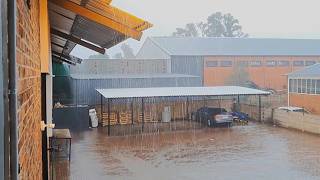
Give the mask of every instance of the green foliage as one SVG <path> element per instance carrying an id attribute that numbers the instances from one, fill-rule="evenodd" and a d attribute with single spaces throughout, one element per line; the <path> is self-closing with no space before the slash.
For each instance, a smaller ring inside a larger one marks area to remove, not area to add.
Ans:
<path id="1" fill-rule="evenodd" d="M 110 59 L 109 55 L 105 53 L 106 54 L 97 54 L 91 55 L 87 58 L 90 59 Z"/>
<path id="2" fill-rule="evenodd" d="M 224 14 L 220 12 L 216 12 L 208 17 L 206 22 L 201 22 L 196 24 L 194 23 L 189 23 L 184 27 L 186 28 L 176 28 L 176 33 L 175 31 L 172 35 L 176 37 L 248 37 L 248 34 L 242 32 L 242 27 L 239 22 L 239 20 L 233 17 L 230 13 Z"/>

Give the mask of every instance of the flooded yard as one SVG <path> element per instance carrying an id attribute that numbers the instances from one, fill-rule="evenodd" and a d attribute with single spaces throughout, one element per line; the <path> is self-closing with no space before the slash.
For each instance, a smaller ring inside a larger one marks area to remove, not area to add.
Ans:
<path id="1" fill-rule="evenodd" d="M 95 129 L 77 134 L 73 133 L 72 152 L 70 167 L 65 164 L 57 170 L 58 179 L 91 180 L 91 179 L 100 180 L 108 179 L 115 180 L 142 180 L 146 179 L 161 180 L 171 180 L 181 179 L 185 180 L 230 179 L 320 179 L 320 137 L 314 135 L 256 123 L 252 123 L 247 126 L 236 126 L 229 129 L 222 128 L 220 129 L 202 129 L 183 131 L 176 131 L 132 136 L 122 137 L 108 137 L 106 133 L 101 129 Z"/>

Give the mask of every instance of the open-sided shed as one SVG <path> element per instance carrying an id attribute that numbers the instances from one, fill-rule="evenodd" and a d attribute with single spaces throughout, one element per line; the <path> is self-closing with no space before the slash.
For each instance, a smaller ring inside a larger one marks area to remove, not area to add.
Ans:
<path id="1" fill-rule="evenodd" d="M 152 101 L 156 103 L 170 99 L 174 101 L 178 98 L 185 98 L 186 105 L 185 110 L 186 115 L 188 118 L 190 113 L 189 108 L 189 102 L 190 98 L 196 98 L 204 101 L 208 98 L 217 97 L 225 97 L 229 96 L 234 97 L 238 97 L 238 102 L 240 96 L 259 96 L 259 119 L 261 119 L 261 96 L 266 96 L 271 93 L 265 91 L 249 88 L 234 86 L 218 86 L 216 87 L 171 87 L 149 88 L 133 88 L 111 89 L 97 89 L 97 91 L 101 96 L 101 106 L 100 117 L 103 118 L 103 113 L 104 99 L 108 100 L 107 101 L 107 111 L 106 118 L 107 116 L 108 135 L 110 135 L 111 117 L 112 116 L 111 111 L 112 101 L 115 99 L 120 100 L 124 100 L 121 102 L 131 102 L 131 115 L 130 117 L 133 124 L 133 113 L 134 107 L 133 102 L 141 100 L 141 113 L 142 131 L 143 131 L 145 120 L 145 99 L 159 99 Z M 154 113 L 157 111 L 153 111 Z"/>

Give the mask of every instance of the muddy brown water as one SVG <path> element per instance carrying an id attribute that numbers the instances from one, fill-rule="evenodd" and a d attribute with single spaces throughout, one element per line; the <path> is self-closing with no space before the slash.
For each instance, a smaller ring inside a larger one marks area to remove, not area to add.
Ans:
<path id="1" fill-rule="evenodd" d="M 215 129 L 206 129 L 171 132 L 131 136 L 125 137 L 108 137 L 105 132 L 97 129 L 73 135 L 71 165 L 58 168 L 64 172 L 59 172 L 63 175 L 57 179 L 88 180 L 150 180 L 177 180 L 240 179 L 248 180 L 253 179 L 320 179 L 320 136 L 300 132 L 256 123 L 252 123 L 247 126 L 238 126 L 227 129 L 223 128 Z"/>

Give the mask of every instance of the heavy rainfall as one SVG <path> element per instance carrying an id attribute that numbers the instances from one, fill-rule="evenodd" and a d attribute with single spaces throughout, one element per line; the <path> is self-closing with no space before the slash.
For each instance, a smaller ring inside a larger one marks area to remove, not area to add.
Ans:
<path id="1" fill-rule="evenodd" d="M 225 2 L 205 0 L 186 2 L 184 6 L 180 1 L 167 1 L 166 6 L 144 0 L 133 2 L 112 0 L 49 0 L 46 8 L 49 38 L 50 61 L 46 72 L 42 72 L 41 81 L 37 86 L 41 87 L 41 113 L 33 112 L 42 117 L 41 128 L 42 149 L 38 151 L 28 149 L 29 144 L 18 140 L 19 154 L 42 152 L 42 175 L 53 180 L 102 180 L 106 179 L 117 180 L 157 180 L 262 179 L 320 179 L 320 40 L 309 31 L 316 21 L 309 18 L 307 1 L 303 3 L 297 3 L 286 0 L 287 4 L 280 3 L 282 14 L 277 7 L 274 11 L 279 17 L 272 15 L 265 17 L 266 10 L 256 2 L 244 0 L 253 4 L 245 6 L 231 0 Z M 304 18 L 297 34 L 303 32 L 299 37 L 293 30 L 287 31 L 284 26 L 294 27 L 289 19 L 286 25 L 281 15 L 291 13 L 290 19 L 294 19 L 301 13 Z M 15 166 L 19 171 L 21 179 L 31 178 L 29 166 L 38 165 L 24 159 L 21 154 L 17 161 L 26 161 Z M 21 125 L 25 121 L 19 121 L 21 129 L 16 130 L 20 138 L 29 136 L 30 130 Z M 18 98 L 18 108 L 25 108 L 24 100 L 33 97 L 31 93 Z M 19 65 L 18 72 L 19 78 L 25 74 L 34 76 Z M 269 7 L 277 6 L 277 0 L 271 0 L 269 4 L 261 3 Z M 18 119 L 30 111 L 18 110 Z M 26 1 L 24 6 L 32 10 L 34 6 Z M 31 81 L 19 82 L 20 85 L 30 85 Z M 18 24 L 18 33 L 22 32 L 22 24 Z M 300 11 L 284 10 L 291 7 Z M 26 47 L 19 55 L 30 49 Z M 24 17 L 19 10 L 19 18 Z M 272 14 L 273 10 L 269 8 L 268 13 Z M 252 14 L 247 12 L 253 7 Z"/>

